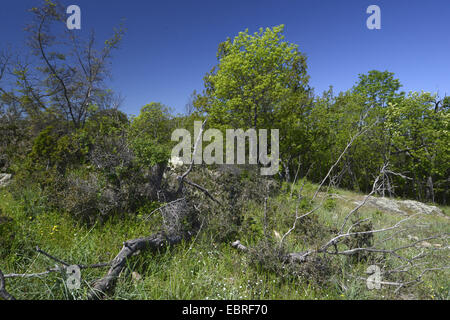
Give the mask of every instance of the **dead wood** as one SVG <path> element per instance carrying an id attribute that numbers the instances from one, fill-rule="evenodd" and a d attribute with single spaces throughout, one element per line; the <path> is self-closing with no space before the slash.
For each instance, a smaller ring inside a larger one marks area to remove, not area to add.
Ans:
<path id="1" fill-rule="evenodd" d="M 105 295 L 113 292 L 115 287 L 116 281 L 126 264 L 128 258 L 141 251 L 149 251 L 156 252 L 169 246 L 180 243 L 184 237 L 180 236 L 168 236 L 162 233 L 158 233 L 149 237 L 135 239 L 124 242 L 121 250 L 111 263 L 111 266 L 107 274 L 102 278 L 96 281 L 88 298 L 93 300 L 105 297 Z"/>

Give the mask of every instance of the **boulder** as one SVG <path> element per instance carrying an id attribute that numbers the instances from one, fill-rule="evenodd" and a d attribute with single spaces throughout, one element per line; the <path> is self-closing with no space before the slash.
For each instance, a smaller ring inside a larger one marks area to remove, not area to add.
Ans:
<path id="1" fill-rule="evenodd" d="M 435 214 L 443 216 L 444 215 L 441 209 L 435 206 L 425 204 L 421 202 L 412 200 L 403 200 L 405 201 L 400 201 L 401 205 L 406 209 L 415 213 L 431 214 Z"/>
<path id="2" fill-rule="evenodd" d="M 383 211 L 387 211 L 396 213 L 401 214 L 406 214 L 406 212 L 402 211 L 399 206 L 398 202 L 394 199 L 392 199 L 384 197 L 374 197 L 372 196 L 367 199 L 366 203 L 368 206 L 372 206 L 378 208 Z"/>
<path id="3" fill-rule="evenodd" d="M 442 210 L 435 206 L 426 204 L 418 201 L 410 200 L 399 200 L 383 197 L 371 197 L 366 201 L 366 205 L 374 207 L 379 209 L 382 211 L 386 211 L 404 215 L 415 214 L 435 214 L 441 216 L 445 216 Z M 359 202 L 355 202 L 355 204 L 360 204 L 361 202 L 360 200 Z"/>

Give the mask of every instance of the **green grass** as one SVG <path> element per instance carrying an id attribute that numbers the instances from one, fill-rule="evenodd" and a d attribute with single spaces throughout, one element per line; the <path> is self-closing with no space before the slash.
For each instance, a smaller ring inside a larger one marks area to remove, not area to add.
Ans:
<path id="1" fill-rule="evenodd" d="M 321 285 L 303 278 L 280 276 L 253 263 L 248 255 L 235 250 L 227 243 L 215 243 L 213 234 L 206 229 L 193 240 L 155 254 L 143 253 L 129 260 L 117 283 L 115 292 L 111 299 L 400 299 L 408 296 L 420 299 L 449 299 L 449 270 L 425 274 L 422 283 L 399 294 L 394 294 L 392 288 L 384 288 L 380 290 L 368 290 L 364 281 L 336 273 Z M 89 264 L 111 261 L 122 247 L 123 241 L 151 234 L 158 230 L 160 223 L 158 215 L 146 222 L 134 217 L 112 219 L 103 224 L 88 227 L 76 222 L 68 215 L 46 210 L 41 194 L 35 190 L 24 192 L 27 196 L 17 200 L 5 189 L 0 191 L 0 208 L 4 215 L 12 219 L 1 231 L 0 268 L 5 274 L 40 272 L 54 266 L 55 262 L 34 251 L 35 245 L 70 264 Z M 82 270 L 82 285 L 80 290 L 70 292 L 66 287 L 64 274 L 56 273 L 40 278 L 27 279 L 19 278 L 7 279 L 7 290 L 18 299 L 83 299 L 92 282 L 105 274 L 106 269 Z M 302 225 L 288 238 L 287 247 L 290 251 L 300 251 L 320 245 L 331 234 L 329 227 L 339 225 L 346 213 L 353 208 L 352 202 L 339 198 L 325 201 L 325 206 L 314 214 L 314 219 Z M 291 225 L 297 201 L 287 190 L 274 198 L 269 199 L 266 217 L 269 221 L 270 230 L 265 230 L 273 235 L 285 233 Z M 264 212 L 262 204 L 250 203 L 244 210 L 244 223 L 237 237 L 247 246 L 256 245 L 264 233 Z M 443 207 L 446 217 L 426 216 L 422 222 L 427 226 L 416 235 L 420 237 L 436 233 L 450 233 L 449 207 Z M 360 213 L 362 217 L 372 217 L 375 226 L 396 223 L 400 216 L 366 207 Z M 333 270 L 351 270 L 353 274 L 364 276 L 368 263 L 361 263 L 350 266 L 346 259 L 339 257 L 334 260 Z M 448 250 L 442 250 L 425 262 L 430 265 L 448 262 Z M 333 190 L 347 199 L 355 199 L 361 195 L 349 191 Z M 391 247 L 407 243 L 405 237 L 388 242 Z M 307 183 L 304 192 L 311 197 L 315 185 Z M 306 200 L 300 205 L 306 209 L 308 205 Z M 133 276 L 133 272 L 138 273 L 140 280 Z M 411 249 L 410 256 L 418 253 Z"/>

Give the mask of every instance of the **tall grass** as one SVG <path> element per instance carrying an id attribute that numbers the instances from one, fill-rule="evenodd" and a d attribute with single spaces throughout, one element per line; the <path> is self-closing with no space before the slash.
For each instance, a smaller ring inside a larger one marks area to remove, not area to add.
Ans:
<path id="1" fill-rule="evenodd" d="M 116 290 L 110 299 L 398 299 L 408 297 L 423 299 L 450 299 L 449 271 L 442 271 L 425 275 L 422 283 L 410 289 L 406 293 L 394 295 L 389 287 L 378 290 L 368 290 L 363 280 L 346 277 L 339 271 L 329 277 L 325 283 L 320 285 L 301 277 L 285 277 L 278 275 L 251 261 L 249 256 L 233 249 L 226 243 L 216 243 L 214 234 L 206 228 L 193 240 L 155 254 L 143 253 L 129 260 L 117 283 Z M 122 246 L 123 241 L 152 234 L 160 228 L 160 220 L 156 214 L 149 222 L 134 216 L 118 219 L 113 218 L 100 225 L 87 226 L 79 223 L 66 214 L 46 209 L 40 191 L 31 188 L 24 191 L 21 197 L 16 198 L 6 189 L 0 190 L 0 207 L 2 215 L 13 219 L 1 228 L 0 268 L 5 274 L 40 272 L 54 266 L 54 262 L 33 249 L 37 246 L 70 264 L 89 264 L 111 261 Z M 288 230 L 292 223 L 293 213 L 298 201 L 288 190 L 268 200 L 268 210 L 264 213 L 263 204 L 250 202 L 243 211 L 243 221 L 238 238 L 248 246 L 256 245 L 265 233 L 282 234 Z M 17 278 L 7 279 L 7 290 L 18 299 L 84 299 L 93 281 L 105 274 L 106 269 L 82 270 L 82 287 L 78 290 L 68 291 L 64 274 L 53 273 L 44 277 L 31 279 Z M 293 251 L 300 251 L 318 244 L 330 234 L 330 227 L 338 225 L 351 207 L 351 203 L 340 199 L 331 199 L 314 216 L 313 220 L 305 221 L 293 235 L 288 238 L 287 248 Z M 428 226 L 420 235 L 450 232 L 449 211 L 445 206 L 446 217 L 429 216 L 423 221 Z M 398 216 L 366 207 L 360 214 L 373 218 L 375 225 L 395 222 Z M 339 258 L 334 261 L 334 268 L 343 270 L 350 267 L 345 259 Z M 353 273 L 364 275 L 367 265 L 362 263 L 352 265 Z M 437 260 L 448 259 L 445 249 L 443 254 L 437 254 L 426 263 L 433 265 Z M 360 195 L 347 191 L 333 190 L 355 200 Z M 305 189 L 306 197 L 314 185 L 308 184 Z M 400 245 L 402 240 L 394 240 L 390 245 Z"/>

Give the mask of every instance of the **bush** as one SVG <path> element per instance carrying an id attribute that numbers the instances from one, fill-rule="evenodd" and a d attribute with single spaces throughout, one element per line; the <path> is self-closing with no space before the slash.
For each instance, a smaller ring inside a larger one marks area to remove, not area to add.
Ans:
<path id="1" fill-rule="evenodd" d="M 320 284 L 323 285 L 332 275 L 331 263 L 326 256 L 312 255 L 307 257 L 306 261 L 301 263 L 286 261 L 287 253 L 284 248 L 279 246 L 271 240 L 265 239 L 267 240 L 260 241 L 256 246 L 249 248 L 250 263 L 257 267 L 275 274 L 285 280 L 289 281 L 300 278 L 301 280 L 316 284 Z"/>
<path id="2" fill-rule="evenodd" d="M 274 194 L 277 189 L 277 184 L 274 180 L 263 177 L 259 175 L 259 169 L 257 166 L 239 165 L 223 165 L 221 166 L 210 166 L 196 167 L 190 175 L 189 179 L 209 190 L 220 203 L 220 205 L 206 198 L 204 194 L 198 190 L 188 186 L 187 188 L 189 195 L 196 204 L 201 212 L 206 215 L 206 223 L 215 240 L 221 242 L 226 242 L 237 239 L 235 238 L 242 229 L 245 216 L 243 211 L 247 209 L 249 203 L 256 202 L 262 203 L 265 197 Z"/>
<path id="3" fill-rule="evenodd" d="M 92 223 L 99 219 L 102 220 L 110 213 L 114 204 L 118 207 L 118 199 L 111 192 L 106 189 L 106 182 L 99 174 L 89 173 L 86 178 L 72 174 L 67 177 L 68 185 L 61 203 L 65 210 L 66 210 L 74 216 L 84 221 Z"/>
<path id="4" fill-rule="evenodd" d="M 355 235 L 345 238 L 344 243 L 348 248 L 349 250 L 357 248 L 369 248 L 373 246 L 373 237 L 374 237 L 373 233 L 368 233 L 366 234 L 359 234 Z M 352 232 L 364 232 L 374 230 L 372 222 L 368 222 L 360 223 L 352 229 Z M 358 251 L 357 253 L 350 256 L 351 261 L 354 262 L 366 261 L 370 256 L 370 252 L 362 251 Z M 354 224 L 357 222 L 353 221 L 352 223 Z"/>

